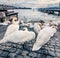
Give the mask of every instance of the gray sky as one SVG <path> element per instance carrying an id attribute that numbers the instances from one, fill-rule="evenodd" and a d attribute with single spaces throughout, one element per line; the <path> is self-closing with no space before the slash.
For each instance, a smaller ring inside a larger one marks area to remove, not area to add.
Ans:
<path id="1" fill-rule="evenodd" d="M 30 3 L 29 7 L 30 6 L 33 6 L 30 4 L 32 4 L 36 5 L 34 4 L 39 5 L 37 7 L 44 5 L 52 4 L 59 3 L 60 1 L 60 0 L 0 0 L 0 5 L 1 3 L 8 4 L 14 4 L 18 3 L 16 4 L 23 3 Z"/>
<path id="2" fill-rule="evenodd" d="M 4 2 L 7 3 L 5 2 L 12 3 L 20 3 L 25 2 L 29 2 L 37 4 L 43 4 L 54 3 L 58 3 L 60 0 L 0 0 L 0 4 L 1 2 L 4 3 Z"/>

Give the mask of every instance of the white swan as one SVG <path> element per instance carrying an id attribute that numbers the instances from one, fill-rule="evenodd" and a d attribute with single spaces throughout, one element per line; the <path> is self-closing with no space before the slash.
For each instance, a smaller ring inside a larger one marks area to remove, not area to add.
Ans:
<path id="1" fill-rule="evenodd" d="M 33 27 L 35 32 L 38 34 L 40 32 L 42 24 L 40 23 L 34 23 L 34 27 Z"/>
<path id="2" fill-rule="evenodd" d="M 15 16 L 12 21 L 12 24 L 8 26 L 6 32 L 4 36 L 5 38 L 8 34 L 9 35 L 13 32 L 19 29 L 19 22 Z"/>
<path id="3" fill-rule="evenodd" d="M 7 36 L 0 41 L 0 43 L 4 43 L 9 41 L 17 43 L 19 42 L 20 43 L 24 43 L 25 41 L 29 41 L 35 38 L 35 33 L 31 31 L 28 31 L 26 27 L 24 31 L 20 30 L 18 30 L 14 32 L 8 36 Z"/>
<path id="4" fill-rule="evenodd" d="M 29 28 L 33 28 L 34 26 L 32 22 L 31 23 L 27 23 L 29 27 Z"/>
<path id="5" fill-rule="evenodd" d="M 46 21 L 48 22 L 45 22 L 42 28 L 44 28 L 47 27 L 45 28 L 50 27 L 51 23 L 51 21 Z"/>
<path id="6" fill-rule="evenodd" d="M 0 21 L 0 25 L 7 25 L 11 23 L 11 22 L 5 19 L 5 20 L 2 24 Z"/>
<path id="7" fill-rule="evenodd" d="M 36 40 L 35 44 L 33 46 L 32 51 L 38 50 L 45 44 L 49 41 L 49 40 L 54 34 L 57 30 L 56 31 L 56 26 L 52 26 L 52 27 L 43 28 L 39 33 Z"/>

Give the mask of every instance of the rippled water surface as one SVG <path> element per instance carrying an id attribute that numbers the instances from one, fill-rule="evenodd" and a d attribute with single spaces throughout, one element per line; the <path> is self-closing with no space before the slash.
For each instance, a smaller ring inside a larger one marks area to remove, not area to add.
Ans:
<path id="1" fill-rule="evenodd" d="M 18 12 L 18 16 L 20 20 L 21 19 L 25 21 L 32 21 L 36 20 L 34 21 L 45 20 L 51 20 L 60 21 L 60 16 L 55 16 L 51 14 L 50 15 L 46 13 L 38 12 L 37 10 L 27 9 L 14 9 L 15 12 Z"/>

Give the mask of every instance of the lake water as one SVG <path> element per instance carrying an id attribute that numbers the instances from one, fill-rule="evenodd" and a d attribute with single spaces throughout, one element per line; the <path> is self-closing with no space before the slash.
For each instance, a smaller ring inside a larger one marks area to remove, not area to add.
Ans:
<path id="1" fill-rule="evenodd" d="M 25 21 L 33 21 L 46 20 L 54 20 L 60 22 L 60 17 L 59 16 L 49 15 L 46 13 L 38 12 L 37 10 L 25 9 L 14 9 L 15 12 L 18 12 L 18 18 Z M 9 11 L 10 11 L 10 10 L 9 9 Z"/>

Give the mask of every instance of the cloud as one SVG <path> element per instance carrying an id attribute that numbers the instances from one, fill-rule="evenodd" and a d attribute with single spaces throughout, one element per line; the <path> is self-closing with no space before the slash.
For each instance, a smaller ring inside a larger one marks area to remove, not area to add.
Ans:
<path id="1" fill-rule="evenodd" d="M 26 4 L 24 5 L 29 6 L 36 7 L 34 6 L 39 7 L 46 6 L 50 4 L 55 4 L 60 2 L 60 0 L 0 0 L 0 5 L 1 3 L 6 4 L 20 4 L 25 3 L 22 5 Z"/>
<path id="2" fill-rule="evenodd" d="M 19 3 L 26 2 L 30 2 L 38 4 L 44 3 L 43 4 L 51 3 L 55 3 L 60 2 L 59 0 L 0 0 L 0 2 L 5 3 L 3 2 L 14 3 Z"/>

